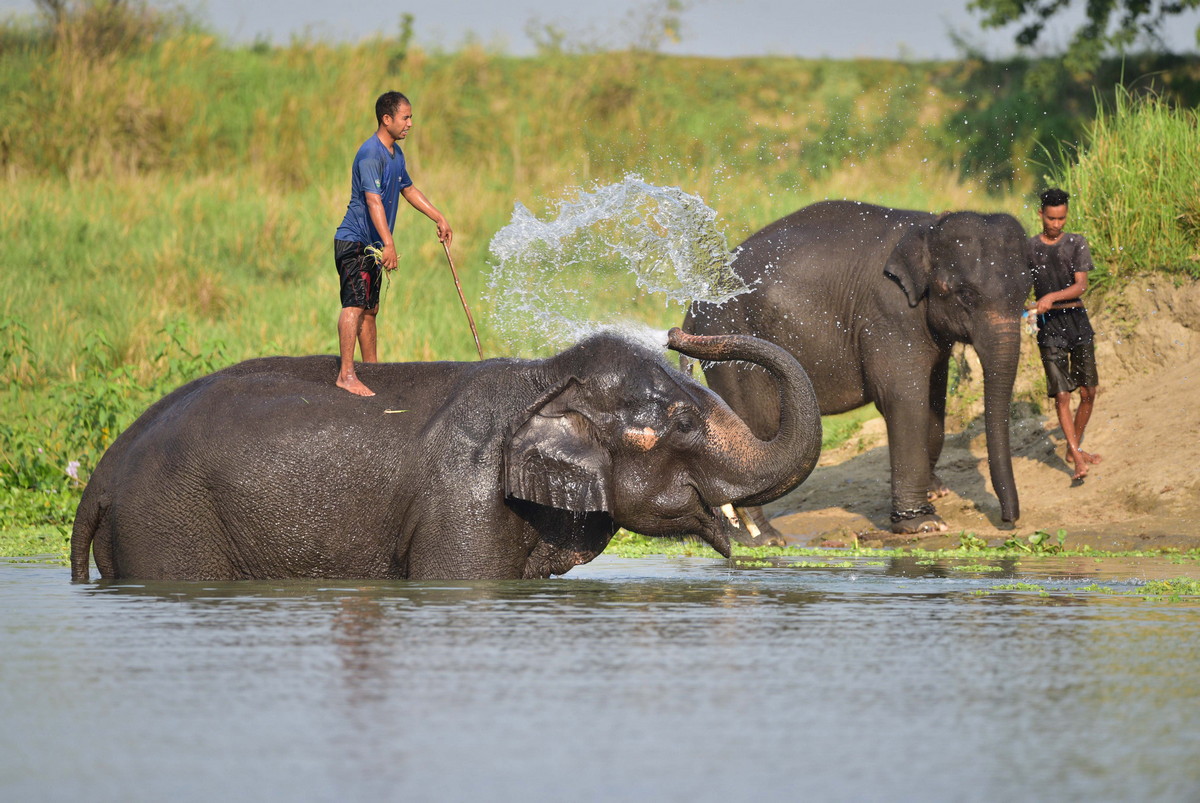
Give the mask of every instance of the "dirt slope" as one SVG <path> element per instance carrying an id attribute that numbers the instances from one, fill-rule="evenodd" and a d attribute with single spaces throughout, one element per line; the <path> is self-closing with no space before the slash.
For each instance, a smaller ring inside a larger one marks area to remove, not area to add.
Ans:
<path id="1" fill-rule="evenodd" d="M 1015 527 L 1003 526 L 988 474 L 980 403 L 959 403 L 957 432 L 949 435 L 937 470 L 952 492 L 934 503 L 951 528 L 947 535 L 922 538 L 919 545 L 930 548 L 956 545 L 963 530 L 996 544 L 1015 535 L 1023 538 L 1038 530 L 1067 530 L 1067 546 L 1088 544 L 1100 549 L 1200 548 L 1200 303 L 1200 282 L 1177 287 L 1165 280 L 1142 281 L 1090 312 L 1098 335 L 1097 355 L 1102 387 L 1084 446 L 1104 458 L 1082 483 L 1073 485 L 1052 401 L 1044 398 L 1044 383 L 1034 337 L 1025 337 L 1012 426 L 1014 465 L 1022 515 Z M 876 541 L 884 545 L 912 544 L 912 537 L 889 534 L 889 471 L 883 420 L 874 418 L 853 441 L 823 455 L 819 466 L 802 487 L 766 508 L 776 527 L 796 544 L 846 543 L 857 534 L 861 543 Z M 981 376 L 972 351 L 963 349 L 973 377 Z M 978 397 L 981 386 L 968 387 L 967 397 Z"/>

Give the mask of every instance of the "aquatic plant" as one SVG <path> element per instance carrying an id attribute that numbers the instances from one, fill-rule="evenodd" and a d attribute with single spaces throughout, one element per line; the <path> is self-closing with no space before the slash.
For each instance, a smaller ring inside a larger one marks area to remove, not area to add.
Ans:
<path id="1" fill-rule="evenodd" d="M 1180 577 L 1175 579 L 1149 581 L 1137 592 L 1151 598 L 1156 598 L 1171 602 L 1179 602 L 1187 598 L 1200 597 L 1200 579 Z"/>
<path id="2" fill-rule="evenodd" d="M 1014 537 L 1005 541 L 1004 547 L 1008 549 L 1041 554 L 1056 554 L 1064 551 L 1067 532 L 1060 528 L 1054 537 L 1045 531 L 1039 530 L 1032 534 L 1023 542 L 1018 538 Z M 1056 541 L 1051 541 L 1052 536 Z"/>

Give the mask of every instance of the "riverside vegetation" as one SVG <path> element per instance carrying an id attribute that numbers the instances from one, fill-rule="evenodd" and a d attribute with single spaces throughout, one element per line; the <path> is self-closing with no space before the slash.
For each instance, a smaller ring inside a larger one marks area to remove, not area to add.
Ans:
<path id="1" fill-rule="evenodd" d="M 474 46 L 444 53 L 413 47 L 408 33 L 349 46 L 297 40 L 284 47 L 229 47 L 203 30 L 135 8 L 97 19 L 106 4 L 85 4 L 52 28 L 0 25 L 0 357 L 0 553 L 56 552 L 68 531 L 83 483 L 107 446 L 150 402 L 183 382 L 240 359 L 267 354 L 334 353 L 337 300 L 330 239 L 345 206 L 350 157 L 374 125 L 372 102 L 383 89 L 400 88 L 413 98 L 417 124 L 404 149 L 417 182 L 438 198 L 456 230 L 455 257 L 487 351 L 499 353 L 485 296 L 489 241 L 519 201 L 538 214 L 572 188 L 616 181 L 630 173 L 698 195 L 717 210 L 731 244 L 778 217 L 821 198 L 849 198 L 912 208 L 1004 210 L 1033 225 L 1033 193 L 1049 178 L 1075 193 L 1072 226 L 1089 237 L 1105 269 L 1101 284 L 1147 269 L 1200 275 L 1200 190 L 1195 169 L 1200 60 L 1152 57 L 1105 65 L 1092 86 L 1067 84 L 1041 94 L 1022 81 L 1030 63 L 849 61 L 766 58 L 723 60 L 663 56 L 651 51 L 569 53 L 551 48 L 521 59 Z M 380 348 L 382 360 L 474 359 L 474 348 L 439 244 L 428 222 L 406 213 L 397 221 L 396 242 L 403 259 L 382 300 Z M 665 329 L 683 315 L 631 287 L 620 313 Z M 852 432 L 854 420 L 829 430 Z"/>

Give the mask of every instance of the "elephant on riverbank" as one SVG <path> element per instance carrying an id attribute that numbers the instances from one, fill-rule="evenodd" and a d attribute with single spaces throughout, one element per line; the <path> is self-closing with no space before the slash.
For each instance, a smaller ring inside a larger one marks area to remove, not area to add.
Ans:
<path id="1" fill-rule="evenodd" d="M 103 578 L 169 579 L 376 578 L 532 578 L 560 574 L 599 555 L 619 526 L 648 535 L 697 535 L 727 557 L 736 520 L 731 505 L 758 505 L 779 497 L 804 481 L 816 463 L 820 448 L 820 420 L 811 384 L 797 362 L 777 345 L 744 336 L 697 337 L 671 330 L 668 347 L 703 360 L 746 360 L 762 366 L 776 381 L 779 430 L 761 440 L 715 394 L 666 364 L 661 354 L 612 334 L 599 334 L 545 360 L 493 359 L 475 363 L 363 364 L 360 376 L 378 395 L 362 399 L 334 387 L 335 356 L 254 359 L 195 380 L 158 401 L 112 444 L 89 480 L 77 512 L 71 543 L 72 578 L 88 580 L 90 549 Z"/>
<path id="2" fill-rule="evenodd" d="M 1020 350 L 1020 315 L 1033 282 L 1027 264 L 1025 230 L 1010 215 L 961 212 L 938 215 L 847 201 L 816 203 L 781 219 L 751 236 L 739 247 L 733 268 L 753 290 L 722 305 L 695 303 L 682 326 L 691 333 L 733 332 L 765 338 L 782 346 L 797 358 L 813 382 L 822 414 L 841 413 L 874 401 L 885 418 L 891 467 L 892 530 L 904 534 L 946 529 L 931 501 L 947 491 L 934 472 L 943 444 L 949 358 L 954 342 L 972 343 L 982 364 L 989 471 L 1005 522 L 1020 517 L 1009 446 L 1009 411 Z M 762 437 L 769 437 L 779 416 L 767 376 L 751 366 L 720 362 L 705 368 L 707 382 Z M 758 508 L 748 511 L 765 538 L 779 537 Z"/>

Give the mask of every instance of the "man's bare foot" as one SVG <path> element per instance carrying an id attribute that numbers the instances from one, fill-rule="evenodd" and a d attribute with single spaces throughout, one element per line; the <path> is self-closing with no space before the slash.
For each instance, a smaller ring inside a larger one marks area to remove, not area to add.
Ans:
<path id="1" fill-rule="evenodd" d="M 1089 470 L 1088 465 L 1089 462 L 1084 455 L 1084 453 L 1080 452 L 1081 458 L 1079 461 L 1075 461 L 1070 453 L 1068 455 L 1068 461 L 1076 468 L 1072 476 L 1072 480 L 1081 480 L 1087 476 Z"/>
<path id="2" fill-rule="evenodd" d="M 1098 464 L 1102 462 L 1103 458 L 1101 455 L 1080 450 L 1085 462 L 1089 464 Z M 1068 449 L 1066 456 L 1066 461 L 1069 463 L 1074 464 L 1074 458 Z"/>
<path id="3" fill-rule="evenodd" d="M 356 395 L 366 397 L 374 396 L 376 394 L 372 391 L 355 376 L 345 377 L 339 375 L 336 382 L 336 386 Z"/>

